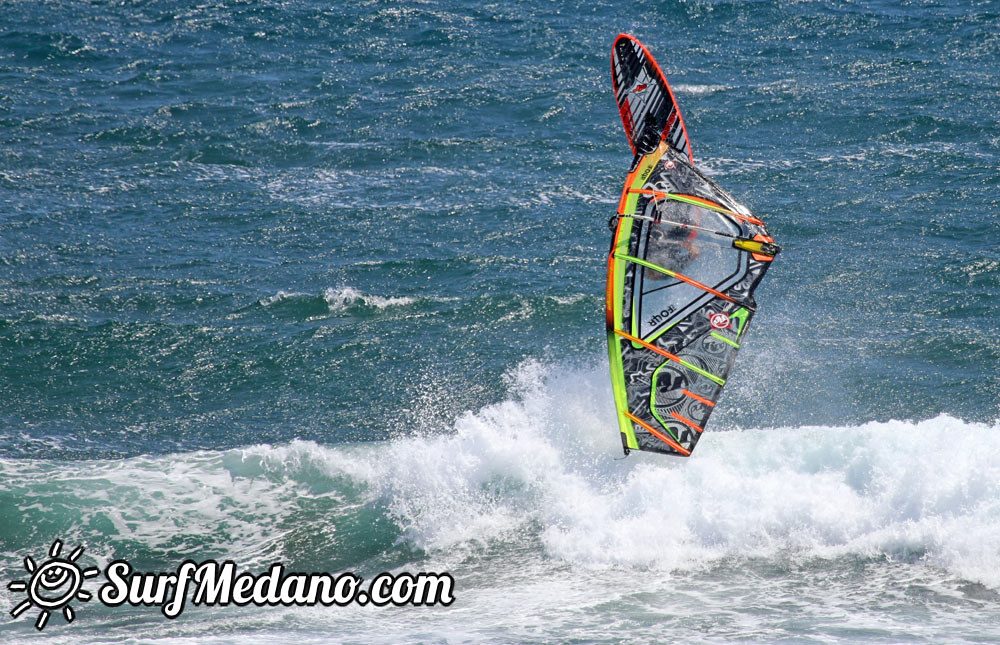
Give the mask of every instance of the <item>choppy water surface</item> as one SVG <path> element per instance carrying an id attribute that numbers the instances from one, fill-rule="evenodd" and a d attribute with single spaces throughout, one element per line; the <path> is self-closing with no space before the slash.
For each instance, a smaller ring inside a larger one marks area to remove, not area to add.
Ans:
<path id="1" fill-rule="evenodd" d="M 787 4 L 709 2 L 552 4 L 259 2 L 197 7 L 166 0 L 135 5 L 0 2 L 0 573 L 0 632 L 14 640 L 100 642 L 127 637 L 156 642 L 349 642 L 948 641 L 1000 639 L 1000 260 L 998 96 L 1000 89 L 1000 4 L 842 3 Z M 610 44 L 621 30 L 642 38 L 665 69 L 685 116 L 696 162 L 759 215 L 785 249 L 758 292 L 759 311 L 707 435 L 689 461 L 621 453 L 604 360 L 603 291 L 607 229 L 630 158 L 610 89 Z M 228 558 L 257 571 L 278 560 L 304 571 L 448 571 L 456 578 L 456 602 L 448 608 L 193 608 L 169 622 L 155 609 L 78 604 L 72 626 L 56 615 L 42 632 L 7 613 L 23 597 L 5 587 L 56 539 L 85 546 L 88 565 L 124 558 L 147 571 L 172 571 L 184 559 Z"/>

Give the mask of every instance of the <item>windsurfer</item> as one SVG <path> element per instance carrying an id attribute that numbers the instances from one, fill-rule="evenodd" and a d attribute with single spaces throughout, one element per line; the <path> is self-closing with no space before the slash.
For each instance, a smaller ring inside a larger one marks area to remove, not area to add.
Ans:
<path id="1" fill-rule="evenodd" d="M 695 243 L 695 239 L 697 232 L 678 227 L 668 227 L 660 225 L 652 225 L 649 232 L 646 259 L 653 264 L 681 273 L 697 259 L 701 251 Z M 668 276 L 662 272 L 647 268 L 644 273 L 646 278 L 656 280 L 664 279 Z"/>

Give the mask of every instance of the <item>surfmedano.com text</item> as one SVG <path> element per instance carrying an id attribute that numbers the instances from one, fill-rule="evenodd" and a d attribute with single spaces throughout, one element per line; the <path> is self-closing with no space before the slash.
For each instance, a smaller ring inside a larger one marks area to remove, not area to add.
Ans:
<path id="1" fill-rule="evenodd" d="M 266 573 L 237 572 L 237 565 L 232 561 L 218 562 L 210 560 L 199 563 L 186 559 L 173 573 L 137 573 L 126 560 L 116 560 L 107 565 L 104 572 L 107 580 L 97 591 L 101 604 L 112 607 L 128 604 L 134 606 L 159 606 L 165 617 L 173 619 L 181 615 L 189 598 L 192 605 L 217 606 L 316 606 L 376 605 L 415 606 L 450 605 L 453 601 L 454 578 L 448 573 L 381 573 L 365 584 L 362 578 L 350 572 L 335 575 L 327 573 L 286 573 L 284 565 L 279 563 L 272 564 Z"/>

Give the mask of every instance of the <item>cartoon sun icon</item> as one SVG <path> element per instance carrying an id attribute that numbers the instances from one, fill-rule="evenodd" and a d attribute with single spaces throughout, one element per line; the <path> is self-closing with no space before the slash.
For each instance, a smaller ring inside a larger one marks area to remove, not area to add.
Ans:
<path id="1" fill-rule="evenodd" d="M 52 544 L 49 550 L 49 559 L 38 566 L 30 556 L 24 557 L 24 568 L 31 576 L 28 582 L 22 580 L 10 582 L 7 589 L 16 592 L 26 591 L 28 597 L 11 610 L 10 614 L 16 618 L 34 605 L 41 609 L 35 624 L 36 629 L 41 631 L 47 623 L 51 612 L 61 609 L 66 622 L 72 622 L 76 614 L 69 603 L 75 599 L 85 603 L 92 598 L 92 594 L 82 588 L 84 580 L 98 575 L 99 571 L 96 567 L 82 568 L 75 562 L 84 551 L 84 546 L 78 546 L 65 558 L 59 557 L 62 550 L 62 542 L 57 539 Z"/>

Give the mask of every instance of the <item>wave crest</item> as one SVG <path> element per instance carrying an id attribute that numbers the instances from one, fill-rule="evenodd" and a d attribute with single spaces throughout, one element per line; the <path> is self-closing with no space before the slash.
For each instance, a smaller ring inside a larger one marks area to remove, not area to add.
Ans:
<path id="1" fill-rule="evenodd" d="M 75 515 L 74 526 L 113 526 L 108 538 L 133 540 L 168 550 L 213 544 L 244 559 L 276 557 L 287 535 L 315 534 L 365 562 L 384 549 L 404 548 L 431 553 L 457 553 L 496 544 L 541 546 L 547 557 L 585 568 L 690 569 L 733 558 L 798 559 L 856 557 L 925 562 L 986 585 L 1000 588 L 1000 424 L 970 423 L 945 415 L 922 421 L 871 422 L 863 425 L 708 431 L 694 456 L 685 460 L 635 453 L 623 460 L 604 366 L 583 369 L 529 362 L 508 373 L 508 400 L 461 415 L 450 429 L 373 444 L 323 446 L 310 442 L 112 461 L 61 463 L 9 460 L 0 463 L 16 485 L 9 494 L 30 524 L 45 524 L 56 506 L 61 520 Z M 373 524 L 394 526 L 390 535 L 364 537 Z M 365 543 L 372 548 L 350 550 L 351 545 Z M 304 511 L 317 503 L 325 512 Z"/>

